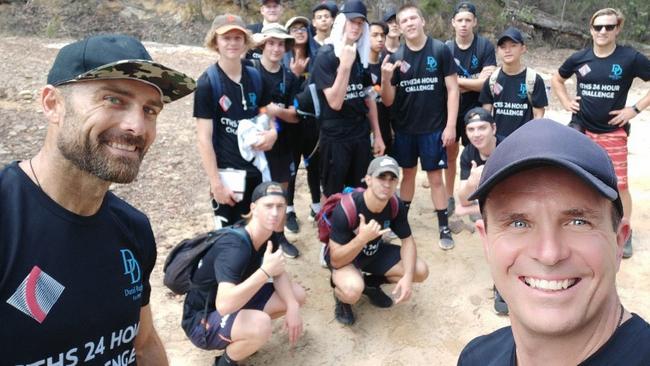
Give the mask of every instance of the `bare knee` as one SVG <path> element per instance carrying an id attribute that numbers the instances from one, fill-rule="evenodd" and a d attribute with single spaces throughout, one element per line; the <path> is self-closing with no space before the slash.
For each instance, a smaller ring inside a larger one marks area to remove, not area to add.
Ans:
<path id="1" fill-rule="evenodd" d="M 335 284 L 338 291 L 339 299 L 345 303 L 352 304 L 356 303 L 360 298 L 364 288 L 364 284 L 362 279 L 353 277 L 344 279 L 341 284 Z"/>
<path id="2" fill-rule="evenodd" d="M 272 331 L 271 317 L 263 311 L 249 310 L 245 310 L 240 312 L 237 319 L 235 320 L 236 330 L 234 328 L 233 333 L 237 332 L 239 337 L 243 340 L 256 344 L 260 347 L 270 339 Z M 243 320 L 240 322 L 237 320 Z"/>
<path id="3" fill-rule="evenodd" d="M 415 282 L 423 282 L 427 278 L 429 274 L 429 270 L 428 267 L 425 262 L 419 259 L 416 262 L 416 263 L 413 280 Z"/>

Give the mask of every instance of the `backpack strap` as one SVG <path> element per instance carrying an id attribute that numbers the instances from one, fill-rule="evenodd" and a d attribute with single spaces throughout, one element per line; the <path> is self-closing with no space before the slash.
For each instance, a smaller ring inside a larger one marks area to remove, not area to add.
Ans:
<path id="1" fill-rule="evenodd" d="M 532 108 L 532 96 L 534 92 L 535 84 L 536 84 L 537 72 L 533 69 L 527 66 L 526 70 L 525 83 L 526 83 L 527 93 L 528 100 Z"/>
<path id="2" fill-rule="evenodd" d="M 244 65 L 244 66 L 252 80 L 254 88 L 255 93 L 259 98 L 262 94 L 262 81 L 261 74 L 255 67 L 247 65 Z"/>
<path id="3" fill-rule="evenodd" d="M 218 100 L 222 94 L 221 82 L 218 69 L 216 63 L 214 63 L 209 66 L 207 70 L 206 70 L 209 82 L 211 87 L 214 100 Z"/>
<path id="4" fill-rule="evenodd" d="M 494 91 L 494 87 L 497 81 L 497 79 L 501 71 L 501 67 L 497 67 L 494 71 L 490 76 L 488 80 L 489 86 L 489 90 L 492 96 L 493 100 L 495 96 Z"/>
<path id="5" fill-rule="evenodd" d="M 353 230 L 357 223 L 358 219 L 356 205 L 352 196 L 352 192 L 348 194 L 344 194 L 341 198 L 340 202 L 343 210 L 346 216 L 350 230 Z"/>
<path id="6" fill-rule="evenodd" d="M 454 41 L 452 40 L 447 40 L 445 43 L 445 44 L 449 49 L 452 55 L 453 57 L 454 55 L 455 47 L 454 45 Z"/>
<path id="7" fill-rule="evenodd" d="M 389 202 L 391 209 L 391 220 L 393 220 L 397 217 L 399 210 L 399 203 L 398 199 L 396 195 L 393 195 L 390 200 Z"/>

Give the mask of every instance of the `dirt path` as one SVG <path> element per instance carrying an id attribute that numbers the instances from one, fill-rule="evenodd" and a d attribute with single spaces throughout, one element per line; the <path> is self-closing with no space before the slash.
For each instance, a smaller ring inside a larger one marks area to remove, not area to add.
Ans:
<path id="1" fill-rule="evenodd" d="M 446 253 L 437 248 L 432 204 L 423 188 L 418 188 L 410 217 L 420 256 L 430 265 L 430 277 L 424 284 L 416 285 L 411 302 L 385 310 L 374 308 L 363 299 L 356 307 L 357 323 L 354 327 L 342 327 L 333 319 L 333 298 L 327 279 L 329 273 L 318 265 L 317 256 L 319 248 L 314 227 L 307 221 L 308 201 L 304 171 L 300 170 L 298 184 L 297 211 L 302 223 L 301 233 L 295 237 L 303 256 L 287 263 L 295 281 L 307 288 L 308 302 L 304 310 L 305 332 L 297 347 L 289 349 L 281 322 L 274 323 L 275 332 L 271 342 L 247 361 L 247 365 L 403 365 L 454 365 L 461 349 L 472 338 L 508 324 L 508 318 L 496 316 L 492 309 L 491 280 L 477 235 L 464 232 L 456 236 L 457 248 Z M 195 148 L 194 125 L 191 117 L 193 98 L 189 97 L 165 108 L 158 122 L 158 138 L 144 162 L 138 180 L 131 185 L 114 187 L 115 192 L 149 215 L 158 243 L 158 263 L 152 278 L 152 302 L 155 324 L 166 346 L 172 365 L 209 365 L 215 353 L 199 351 L 189 343 L 180 327 L 182 298 L 173 296 L 162 285 L 161 266 L 170 248 L 181 239 L 209 229 L 211 224 L 206 180 Z M 58 49 L 65 41 L 10 37 L 0 39 L 0 164 L 28 158 L 38 150 L 47 129 L 36 102 L 39 89 L 45 83 L 47 71 Z M 650 171 L 646 160 L 650 157 L 650 145 L 644 140 L 650 133 L 650 111 L 635 119 L 630 144 L 630 184 L 635 203 L 633 218 L 636 254 L 622 264 L 618 282 L 621 297 L 626 308 L 650 320 L 650 247 L 647 243 L 650 236 Z M 212 54 L 200 48 L 157 44 L 146 44 L 154 59 L 197 77 L 212 61 Z M 527 56 L 533 66 L 548 77 L 571 51 L 538 49 Z M 629 101 L 636 101 L 650 89 L 650 85 L 636 82 Z M 568 121 L 568 114 L 560 110 L 554 98 L 548 115 L 563 121 Z"/>

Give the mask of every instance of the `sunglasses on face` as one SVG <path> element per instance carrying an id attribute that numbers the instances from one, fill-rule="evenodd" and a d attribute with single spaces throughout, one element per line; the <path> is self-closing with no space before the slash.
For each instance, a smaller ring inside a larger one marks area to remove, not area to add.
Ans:
<path id="1" fill-rule="evenodd" d="M 600 32 L 604 29 L 603 28 L 608 32 L 612 31 L 619 25 L 615 24 L 608 24 L 606 25 L 592 25 L 592 27 L 596 32 Z"/>

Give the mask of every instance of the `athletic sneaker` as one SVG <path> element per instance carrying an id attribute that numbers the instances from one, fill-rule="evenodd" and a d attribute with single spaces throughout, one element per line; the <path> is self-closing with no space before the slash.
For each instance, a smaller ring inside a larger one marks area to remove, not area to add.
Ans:
<path id="1" fill-rule="evenodd" d="M 453 215 L 455 212 L 455 199 L 453 196 L 448 198 L 448 208 L 447 206 L 448 217 Z"/>
<path id="2" fill-rule="evenodd" d="M 215 359 L 213 366 L 237 366 L 240 365 L 236 362 L 232 360 L 231 359 L 229 363 L 222 354 L 221 356 L 216 356 Z"/>
<path id="3" fill-rule="evenodd" d="M 625 243 L 623 253 L 623 258 L 629 258 L 633 255 L 632 238 L 632 231 L 630 231 L 630 235 L 628 239 Z"/>
<path id="4" fill-rule="evenodd" d="M 384 293 L 380 286 L 364 286 L 363 294 L 367 296 L 371 304 L 377 307 L 382 308 L 388 308 L 393 305 L 393 301 L 391 297 Z"/>
<path id="5" fill-rule="evenodd" d="M 293 233 L 298 233 L 300 229 L 299 226 L 297 219 L 296 214 L 294 211 L 286 213 L 286 216 L 285 229 Z"/>
<path id="6" fill-rule="evenodd" d="M 445 226 L 440 229 L 440 232 L 439 247 L 444 250 L 449 250 L 454 248 L 455 244 L 453 239 L 452 236 L 450 228 L 446 226 Z"/>
<path id="7" fill-rule="evenodd" d="M 291 243 L 287 240 L 283 233 L 282 235 L 277 235 L 277 239 L 280 245 L 282 250 L 285 257 L 290 258 L 295 258 L 299 256 L 300 254 L 299 250 Z"/>
<path id="8" fill-rule="evenodd" d="M 310 222 L 314 222 L 316 220 L 316 216 L 317 214 L 311 207 L 310 209 L 310 213 L 308 219 Z"/>
<path id="9" fill-rule="evenodd" d="M 344 325 L 351 325 L 355 323 L 355 317 L 350 304 L 344 303 L 339 300 L 336 296 L 334 296 L 335 300 L 335 317 L 337 321 Z"/>
<path id="10" fill-rule="evenodd" d="M 320 264 L 323 268 L 327 268 L 327 264 L 325 258 L 325 256 L 326 244 L 321 243 L 321 248 L 319 252 L 319 262 Z"/>
<path id="11" fill-rule="evenodd" d="M 507 304 L 500 294 L 496 288 L 497 287 L 493 287 L 494 297 L 494 309 L 498 315 L 508 315 L 509 309 L 508 311 L 508 306 Z"/>

